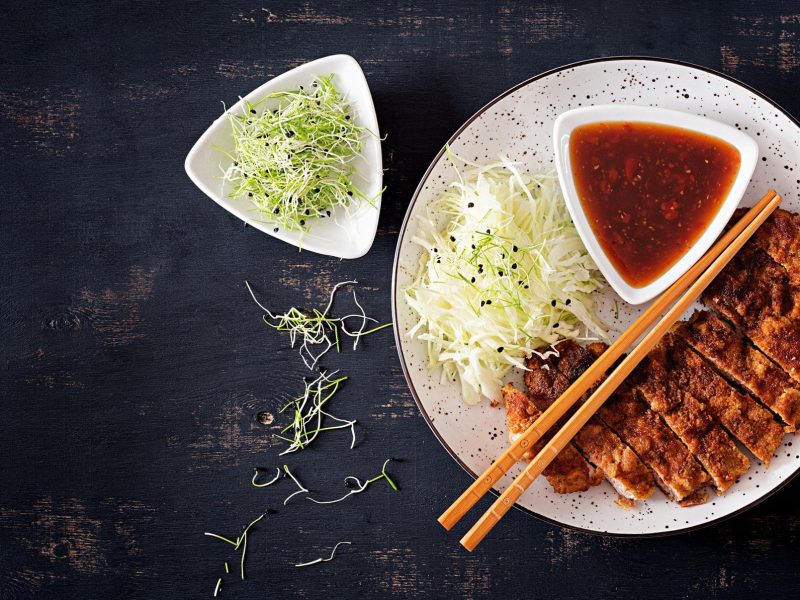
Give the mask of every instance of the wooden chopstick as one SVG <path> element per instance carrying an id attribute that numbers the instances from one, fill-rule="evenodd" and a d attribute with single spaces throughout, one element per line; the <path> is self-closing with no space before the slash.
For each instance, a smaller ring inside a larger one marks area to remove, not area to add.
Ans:
<path id="1" fill-rule="evenodd" d="M 719 239 L 705 255 L 659 297 L 595 362 L 592 367 L 582 374 L 562 395 L 558 401 L 554 403 L 506 450 L 461 495 L 437 520 L 447 529 L 451 529 L 536 442 L 548 429 L 554 425 L 597 380 L 601 374 L 606 372 L 675 300 L 721 254 L 745 228 L 777 195 L 775 190 L 769 190 L 732 228 Z"/>
<path id="2" fill-rule="evenodd" d="M 461 544 L 471 552 L 537 477 L 569 442 L 616 389 L 722 270 L 780 203 L 781 197 L 776 194 L 763 206 L 759 201 L 760 211 L 753 207 L 735 226 L 740 232 L 683 295 L 652 328 L 642 340 L 554 436 L 526 467 L 509 488 L 508 487 L 461 540 Z M 594 366 L 589 368 L 597 378 L 601 374 Z M 743 228 L 737 226 L 749 220 Z M 556 403 L 562 403 L 563 396 Z"/>

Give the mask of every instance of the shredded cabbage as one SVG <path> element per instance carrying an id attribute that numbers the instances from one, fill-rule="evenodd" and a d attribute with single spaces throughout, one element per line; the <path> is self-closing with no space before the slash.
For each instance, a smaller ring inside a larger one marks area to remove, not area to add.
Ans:
<path id="1" fill-rule="evenodd" d="M 567 337 L 582 340 L 608 338 L 607 327 L 596 315 L 594 293 L 605 284 L 574 228 L 554 174 L 523 174 L 515 163 L 502 155 L 497 163 L 482 166 L 459 159 L 447 150 L 458 177 L 448 190 L 429 205 L 418 235 L 411 239 L 424 250 L 417 279 L 404 291 L 407 303 L 420 317 L 408 334 L 427 343 L 430 369 L 442 368 L 442 380 L 460 381 L 463 400 L 472 405 L 483 397 L 498 398 L 504 377 L 512 366 L 525 370 L 524 359 L 537 349 Z"/>

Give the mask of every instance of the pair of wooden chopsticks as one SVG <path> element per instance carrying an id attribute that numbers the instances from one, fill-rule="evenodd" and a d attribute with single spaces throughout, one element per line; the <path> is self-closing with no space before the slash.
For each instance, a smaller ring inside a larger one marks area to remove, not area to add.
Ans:
<path id="1" fill-rule="evenodd" d="M 438 518 L 439 522 L 449 531 L 477 502 L 576 402 L 630 347 L 652 325 L 652 329 L 551 439 L 461 540 L 461 544 L 470 551 L 475 548 L 537 477 L 569 442 L 686 310 L 699 296 L 780 203 L 781 197 L 771 189 L 694 265 L 656 300 L 559 398 Z M 657 323 L 657 318 L 675 302 Z"/>

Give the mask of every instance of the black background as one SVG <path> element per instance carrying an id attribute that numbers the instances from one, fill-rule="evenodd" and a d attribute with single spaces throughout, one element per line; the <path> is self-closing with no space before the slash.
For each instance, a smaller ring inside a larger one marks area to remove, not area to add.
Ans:
<path id="1" fill-rule="evenodd" d="M 339 494 L 344 475 L 373 476 L 387 456 L 403 459 L 389 467 L 402 489 L 396 494 L 382 482 L 348 502 L 325 507 L 296 498 L 283 508 L 290 481 L 263 490 L 250 487 L 252 467 L 282 465 L 274 428 L 257 423 L 256 413 L 275 409 L 298 391 L 305 368 L 281 336 L 265 328 L 242 283 L 247 278 L 270 307 L 321 306 L 332 283 L 356 277 L 367 313 L 390 320 L 390 269 L 399 226 L 418 179 L 451 133 L 485 102 L 525 78 L 574 60 L 621 54 L 662 56 L 694 62 L 740 78 L 800 115 L 800 6 L 790 2 L 629 3 L 590 1 L 569 3 L 459 2 L 423 3 L 272 2 L 265 4 L 193 2 L 4 3 L 0 25 L 0 194 L 0 370 L 0 598 L 209 598 L 226 559 L 232 563 L 220 597 L 270 598 L 428 597 L 432 598 L 785 597 L 796 594 L 800 532 L 799 481 L 742 516 L 690 534 L 660 539 L 620 539 L 576 533 L 512 511 L 477 551 L 469 555 L 457 544 L 466 524 L 447 535 L 434 519 L 470 481 L 430 433 L 408 392 L 388 330 L 365 339 L 363 349 L 329 356 L 324 363 L 352 377 L 335 401 L 337 415 L 358 418 L 360 444 L 349 452 L 347 432 L 329 433 L 308 451 L 286 457 L 293 470 L 319 497 Z M 294 249 L 244 225 L 205 197 L 186 177 L 182 162 L 194 141 L 227 104 L 279 73 L 317 57 L 340 52 L 354 55 L 367 74 L 384 134 L 385 193 L 378 237 L 366 258 L 343 262 Z M 247 581 L 238 581 L 236 557 L 226 544 L 203 536 L 205 530 L 231 535 L 267 508 L 276 509 L 249 536 Z M 322 556 L 340 540 L 353 542 L 332 562 L 298 571 L 292 563 Z"/>

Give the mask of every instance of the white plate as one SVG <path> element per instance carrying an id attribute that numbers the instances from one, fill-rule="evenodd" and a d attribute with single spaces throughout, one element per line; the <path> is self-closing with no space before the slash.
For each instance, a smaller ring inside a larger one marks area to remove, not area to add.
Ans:
<path id="1" fill-rule="evenodd" d="M 490 161 L 502 152 L 533 170 L 554 170 L 552 138 L 553 121 L 561 112 L 584 105 L 622 103 L 664 107 L 706 116 L 741 129 L 756 139 L 762 154 L 742 203 L 749 206 L 772 186 L 784 196 L 783 208 L 800 212 L 797 190 L 800 179 L 800 128 L 793 118 L 766 97 L 727 77 L 699 67 L 671 61 L 642 58 L 606 58 L 570 65 L 538 76 L 516 86 L 487 105 L 458 130 L 448 143 L 458 155 L 474 161 Z M 415 320 L 401 293 L 419 266 L 420 249 L 409 242 L 426 207 L 453 178 L 452 169 L 440 151 L 416 190 L 400 234 L 394 266 L 393 307 L 398 349 L 406 377 L 417 404 L 440 442 L 472 476 L 484 470 L 507 445 L 503 409 L 491 408 L 487 400 L 472 408 L 460 401 L 458 385 L 440 382 L 440 372 L 429 373 L 424 345 L 405 336 Z M 755 458 L 748 473 L 722 497 L 713 497 L 701 507 L 681 508 L 658 492 L 647 502 L 627 512 L 614 504 L 615 492 L 606 482 L 582 494 L 557 495 L 542 477 L 519 499 L 518 507 L 547 520 L 582 530 L 623 535 L 661 535 L 699 527 L 746 509 L 784 485 L 800 469 L 800 450 L 789 446 L 796 436 L 789 434 L 767 471 Z M 618 299 L 614 291 L 607 290 L 599 297 L 603 317 L 620 331 L 625 329 L 647 305 L 631 306 Z M 463 491 L 453 486 L 448 497 L 454 500 Z M 507 475 L 498 486 L 503 489 L 513 480 Z M 510 475 L 519 474 L 519 465 Z M 620 309 L 615 319 L 615 305 Z"/>
<path id="2" fill-rule="evenodd" d="M 379 130 L 374 106 L 366 79 L 358 63 L 351 56 L 339 54 L 326 57 L 307 63 L 274 78 L 250 93 L 230 108 L 228 112 L 244 115 L 244 100 L 254 102 L 273 92 L 293 90 L 302 85 L 309 86 L 316 77 L 334 74 L 334 84 L 353 108 L 354 123 L 367 129 L 375 135 L 365 134 L 360 155 L 354 162 L 355 173 L 353 181 L 367 198 L 377 198 L 373 206 L 367 203 L 347 209 L 335 207 L 330 218 L 312 220 L 309 233 L 283 230 L 264 220 L 247 198 L 230 198 L 231 184 L 221 180 L 222 173 L 232 162 L 216 146 L 233 153 L 233 139 L 228 118 L 224 113 L 216 119 L 195 144 L 187 156 L 185 163 L 185 170 L 194 183 L 207 195 L 225 209 L 258 230 L 308 251 L 349 259 L 361 257 L 369 251 L 376 233 L 380 209 L 380 194 L 383 173 Z"/>
<path id="3" fill-rule="evenodd" d="M 701 258 L 723 230 L 747 189 L 759 156 L 759 149 L 754 139 L 736 128 L 718 121 L 684 112 L 657 107 L 610 104 L 578 108 L 562 113 L 556 118 L 553 131 L 555 162 L 567 206 L 576 228 L 588 251 L 608 283 L 624 300 L 632 304 L 639 304 L 653 299 L 673 283 Z M 587 219 L 575 185 L 569 158 L 569 140 L 573 130 L 578 126 L 602 121 L 631 121 L 661 124 L 694 131 L 723 140 L 737 149 L 740 156 L 740 168 L 725 199 L 705 231 L 676 263 L 654 281 L 642 287 L 634 287 L 621 276 L 607 256 Z"/>

